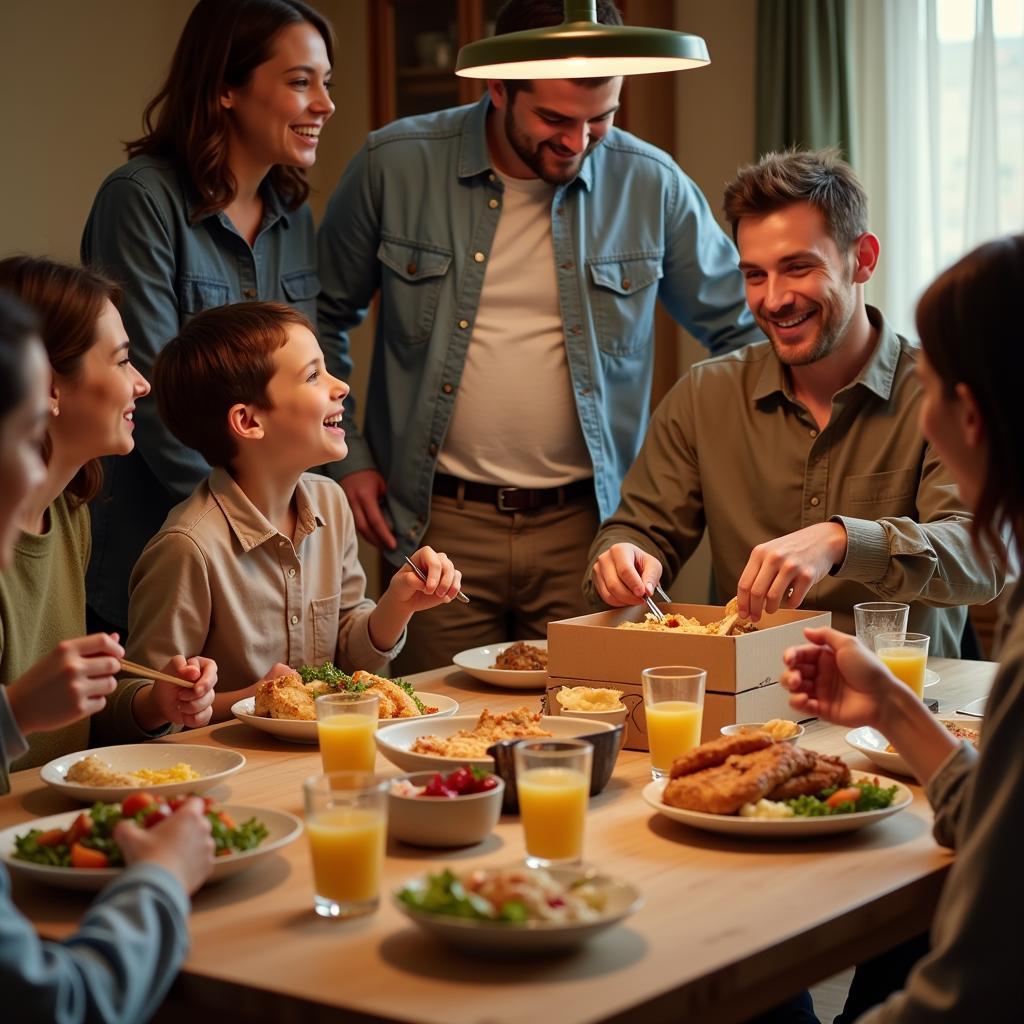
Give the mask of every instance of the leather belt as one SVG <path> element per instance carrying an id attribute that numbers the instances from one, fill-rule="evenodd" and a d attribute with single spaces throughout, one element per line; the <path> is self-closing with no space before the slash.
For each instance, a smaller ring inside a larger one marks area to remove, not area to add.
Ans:
<path id="1" fill-rule="evenodd" d="M 435 473 L 433 485 L 433 494 L 458 499 L 461 487 L 464 500 L 494 505 L 499 511 L 514 512 L 562 505 L 567 501 L 586 496 L 594 497 L 594 485 L 591 477 L 558 487 L 536 489 L 494 485 L 462 480 L 451 475 Z"/>

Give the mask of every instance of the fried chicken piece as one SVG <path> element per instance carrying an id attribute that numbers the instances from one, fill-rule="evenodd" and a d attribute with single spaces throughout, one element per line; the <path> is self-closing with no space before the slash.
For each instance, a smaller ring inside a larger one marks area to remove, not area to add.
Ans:
<path id="1" fill-rule="evenodd" d="M 730 756 L 723 764 L 687 775 L 671 779 L 665 788 L 662 798 L 665 803 L 681 809 L 725 815 L 734 814 L 746 803 L 756 802 L 797 772 L 809 770 L 815 764 L 815 754 L 792 745 L 773 743 L 764 748 L 747 754 Z"/>
<path id="2" fill-rule="evenodd" d="M 809 771 L 793 776 L 779 785 L 767 795 L 769 800 L 780 801 L 804 795 L 815 795 L 826 788 L 846 786 L 850 781 L 851 775 L 849 767 L 838 757 L 815 753 L 815 762 Z"/>
<path id="3" fill-rule="evenodd" d="M 293 672 L 262 682 L 257 688 L 255 695 L 255 714 L 261 717 L 277 719 L 290 719 L 312 721 L 316 719 L 314 699 L 302 682 L 298 673 Z"/>
<path id="4" fill-rule="evenodd" d="M 702 744 L 676 758 L 672 765 L 670 774 L 673 779 L 722 764 L 732 755 L 742 755 L 766 748 L 773 742 L 771 735 L 761 731 L 752 730 L 732 735 L 720 737 Z"/>

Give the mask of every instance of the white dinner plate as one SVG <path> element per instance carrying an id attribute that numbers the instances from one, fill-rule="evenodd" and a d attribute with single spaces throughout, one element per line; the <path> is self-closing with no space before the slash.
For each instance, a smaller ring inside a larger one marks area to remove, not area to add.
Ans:
<path id="1" fill-rule="evenodd" d="M 883 770 L 914 777 L 914 774 L 901 755 L 887 749 L 889 742 L 885 736 L 871 727 L 861 727 L 849 731 L 845 737 L 847 744 L 862 753 L 877 766 Z M 975 720 L 942 718 L 940 722 L 948 727 L 951 724 L 974 733 L 974 737 L 968 737 L 975 741 L 980 734 Z"/>
<path id="2" fill-rule="evenodd" d="M 454 946 L 470 951 L 484 950 L 507 953 L 533 954 L 575 947 L 627 917 L 642 906 L 643 899 L 636 887 L 630 883 L 598 874 L 593 879 L 602 885 L 606 896 L 605 907 L 600 917 L 593 921 L 560 923 L 537 921 L 515 923 L 472 920 L 420 911 L 408 906 L 394 894 L 393 902 L 397 909 L 420 927 Z M 580 869 L 551 869 L 547 872 L 560 882 L 569 883 L 583 875 Z M 411 888 L 426 884 L 426 879 L 416 879 L 406 884 Z"/>
<path id="3" fill-rule="evenodd" d="M 548 674 L 546 669 L 519 671 L 493 668 L 496 658 L 513 644 L 510 642 L 488 645 L 459 652 L 453 658 L 454 664 L 473 677 L 485 683 L 510 689 L 542 690 L 547 686 Z M 547 651 L 547 639 L 541 640 L 529 640 L 523 642 Z"/>
<path id="4" fill-rule="evenodd" d="M 53 759 L 41 768 L 41 780 L 64 794 L 85 803 L 98 801 L 118 802 L 130 793 L 144 789 L 150 793 L 168 798 L 176 795 L 203 792 L 215 786 L 242 768 L 246 762 L 244 755 L 230 749 L 199 745 L 151 742 L 109 746 L 80 751 Z M 200 778 L 191 781 L 166 783 L 148 786 L 135 785 L 106 787 L 87 785 L 66 781 L 66 775 L 70 767 L 91 753 L 117 771 L 134 771 L 140 769 L 167 769 L 178 763 L 185 763 L 200 774 Z"/>
<path id="5" fill-rule="evenodd" d="M 940 681 L 940 675 L 932 669 L 926 668 L 924 675 L 924 687 L 927 688 L 934 685 Z"/>
<path id="6" fill-rule="evenodd" d="M 67 889 L 97 891 L 121 874 L 124 868 L 100 868 L 96 869 L 44 866 L 13 857 L 15 837 L 34 829 L 46 830 L 58 828 L 68 829 L 80 812 L 75 811 L 29 820 L 0 831 L 0 859 L 12 876 L 17 875 L 45 884 Z M 226 811 L 238 825 L 254 817 L 268 828 L 268 836 L 257 848 L 215 858 L 210 881 L 217 881 L 244 870 L 297 838 L 304 829 L 301 820 L 289 813 L 251 806 L 225 805 L 214 809 Z"/>
<path id="7" fill-rule="evenodd" d="M 376 745 L 383 756 L 403 770 L 409 772 L 432 771 L 449 771 L 461 765 L 471 765 L 490 771 L 495 771 L 494 759 L 489 756 L 478 758 L 453 758 L 412 752 L 410 749 L 419 736 L 432 735 L 445 739 L 462 729 L 473 730 L 479 721 L 479 715 L 464 715 L 424 724 L 421 719 L 406 720 L 376 733 Z M 612 730 L 614 726 L 606 723 L 560 715 L 542 717 L 538 724 L 554 736 L 559 738 L 584 736 Z"/>
<path id="8" fill-rule="evenodd" d="M 902 810 L 912 802 L 912 794 L 907 787 L 895 780 L 860 772 L 852 772 L 853 781 L 876 780 L 880 787 L 897 786 L 897 793 L 890 807 L 878 810 L 819 817 L 796 817 L 780 819 L 758 819 L 685 810 L 665 805 L 660 798 L 668 780 L 664 779 L 652 781 L 645 786 L 642 794 L 645 801 L 657 811 L 671 819 L 701 830 L 757 838 L 798 838 L 848 832 L 861 829 Z"/>
<path id="9" fill-rule="evenodd" d="M 230 710 L 238 720 L 270 734 L 292 742 L 314 744 L 318 743 L 316 721 L 265 718 L 255 715 L 255 697 L 250 697 L 235 702 Z M 415 719 L 383 719 L 378 722 L 378 729 L 389 728 L 399 723 L 429 721 L 446 718 L 455 715 L 459 708 L 458 702 L 448 696 L 417 691 L 417 696 L 425 705 L 438 707 L 438 711 L 433 714 L 420 716 Z"/>

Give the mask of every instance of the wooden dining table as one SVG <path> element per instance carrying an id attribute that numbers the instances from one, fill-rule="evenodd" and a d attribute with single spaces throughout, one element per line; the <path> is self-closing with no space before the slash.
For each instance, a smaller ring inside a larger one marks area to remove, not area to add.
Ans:
<path id="1" fill-rule="evenodd" d="M 224 1022 L 400 1021 L 421 1024 L 520 1024 L 542 1017 L 568 1024 L 601 1021 L 702 1021 L 729 1024 L 769 1008 L 814 983 L 927 929 L 953 855 L 934 844 L 931 811 L 919 787 L 905 779 L 915 796 L 909 808 L 859 832 L 816 839 L 769 841 L 699 832 L 655 813 L 639 795 L 651 776 L 647 753 L 623 749 L 608 787 L 589 803 L 584 856 L 593 867 L 635 883 L 646 900 L 636 913 L 575 951 L 536 957 L 480 956 L 454 951 L 417 928 L 393 906 L 388 894 L 408 879 L 441 869 L 516 863 L 525 855 L 519 818 L 506 816 L 483 844 L 461 850 L 426 850 L 390 841 L 385 866 L 385 896 L 375 914 L 346 921 L 315 916 L 309 851 L 303 838 L 227 880 L 206 887 L 193 898 L 190 954 L 156 1020 Z M 247 765 L 212 794 L 222 801 L 302 813 L 301 780 L 321 769 L 317 748 L 284 742 L 233 720 L 161 740 L 224 746 L 243 752 Z M 538 706 L 538 693 L 494 689 L 451 667 L 410 677 L 418 689 L 454 697 L 464 713 Z M 72 932 L 89 897 L 14 879 L 15 903 L 47 938 Z M 929 663 L 941 678 L 929 691 L 945 716 L 989 691 L 995 664 L 932 658 Z M 0 829 L 76 805 L 41 781 L 38 769 L 14 773 L 11 793 L 0 799 Z M 812 721 L 800 743 L 823 753 L 842 754 L 853 769 L 878 771 L 843 739 L 848 730 Z M 377 766 L 384 773 L 399 772 L 380 757 Z"/>

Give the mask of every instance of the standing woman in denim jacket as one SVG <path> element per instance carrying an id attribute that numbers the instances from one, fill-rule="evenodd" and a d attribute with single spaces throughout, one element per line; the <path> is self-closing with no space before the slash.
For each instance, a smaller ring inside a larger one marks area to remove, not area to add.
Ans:
<path id="1" fill-rule="evenodd" d="M 192 315 L 204 309 L 250 299 L 283 301 L 314 319 L 318 289 L 314 230 L 305 171 L 315 163 L 319 133 L 335 109 L 329 95 L 335 41 L 329 22 L 300 0 L 200 0 L 190 15 L 176 49 L 165 84 L 144 110 L 145 135 L 126 146 L 130 159 L 101 184 L 82 236 L 81 259 L 117 280 L 123 288 L 122 314 L 139 371 L 148 376 L 158 353 Z M 153 396 L 137 403 L 135 452 L 105 467 L 105 491 L 93 505 L 93 556 L 87 581 L 90 627 L 126 632 L 128 580 L 136 559 L 172 507 L 187 496 L 210 471 L 202 457 L 178 443 L 159 420 Z"/>

